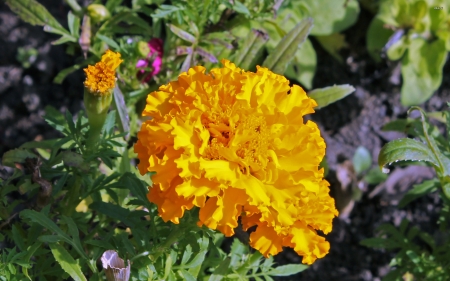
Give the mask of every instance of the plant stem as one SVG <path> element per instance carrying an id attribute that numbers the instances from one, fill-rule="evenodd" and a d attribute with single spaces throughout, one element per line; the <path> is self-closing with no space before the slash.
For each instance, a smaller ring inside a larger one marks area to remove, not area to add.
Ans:
<path id="1" fill-rule="evenodd" d="M 66 206 L 67 207 L 63 210 L 63 214 L 70 217 L 78 204 L 80 203 L 79 197 L 82 179 L 80 175 L 75 175 L 75 182 L 73 186 L 69 190 L 66 195 L 65 200 L 66 204 L 62 204 Z"/>

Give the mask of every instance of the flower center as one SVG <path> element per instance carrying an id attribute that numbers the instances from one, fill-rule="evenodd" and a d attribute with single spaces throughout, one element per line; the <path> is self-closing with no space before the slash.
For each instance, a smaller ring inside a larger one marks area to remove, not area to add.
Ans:
<path id="1" fill-rule="evenodd" d="M 265 120 L 262 116 L 252 115 L 237 115 L 233 118 L 230 108 L 225 108 L 222 112 L 210 113 L 206 112 L 202 117 L 202 123 L 210 133 L 210 138 L 203 157 L 212 160 L 224 160 L 233 161 L 238 163 L 242 172 L 247 174 L 248 173 L 256 172 L 266 167 L 269 160 L 269 153 L 268 155 L 270 134 Z"/>

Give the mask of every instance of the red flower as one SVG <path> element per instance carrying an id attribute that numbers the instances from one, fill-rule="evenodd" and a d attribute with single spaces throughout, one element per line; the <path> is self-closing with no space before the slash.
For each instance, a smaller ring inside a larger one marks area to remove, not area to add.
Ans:
<path id="1" fill-rule="evenodd" d="M 158 74 L 161 71 L 163 52 L 163 43 L 162 39 L 158 38 L 152 38 L 148 43 L 150 50 L 149 54 L 148 54 L 146 59 L 141 59 L 136 63 L 136 68 L 140 69 L 137 75 L 140 80 L 145 83 L 151 80 L 151 78 Z M 145 70 L 151 63 L 152 71 L 150 72 Z"/>

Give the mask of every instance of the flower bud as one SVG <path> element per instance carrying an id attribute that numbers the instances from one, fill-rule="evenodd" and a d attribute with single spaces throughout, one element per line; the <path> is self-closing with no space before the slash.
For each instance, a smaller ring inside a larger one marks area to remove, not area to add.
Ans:
<path id="1" fill-rule="evenodd" d="M 106 278 L 109 281 L 128 281 L 130 277 L 130 260 L 126 268 L 124 260 L 119 257 L 116 251 L 112 250 L 108 250 L 103 253 L 101 259 L 103 268 L 105 272 Z"/>
<path id="2" fill-rule="evenodd" d="M 137 50 L 140 57 L 146 57 L 148 56 L 150 52 L 150 48 L 147 42 L 143 41 L 139 41 L 137 45 Z"/>
<path id="3" fill-rule="evenodd" d="M 89 15 L 93 22 L 94 23 L 96 23 L 104 21 L 110 18 L 110 14 L 107 8 L 104 6 L 100 4 L 90 4 L 87 8 L 88 15 Z"/>
<path id="4" fill-rule="evenodd" d="M 94 65 L 90 65 L 84 69 L 86 76 L 84 94 L 84 103 L 90 126 L 89 138 L 87 141 L 89 148 L 95 145 L 99 137 L 111 103 L 116 81 L 116 69 L 121 64 L 120 53 L 117 53 L 107 50 L 99 62 Z"/>

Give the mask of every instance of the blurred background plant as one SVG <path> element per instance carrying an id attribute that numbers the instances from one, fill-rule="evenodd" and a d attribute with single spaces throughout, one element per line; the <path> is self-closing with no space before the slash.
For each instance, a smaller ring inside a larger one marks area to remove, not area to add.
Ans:
<path id="1" fill-rule="evenodd" d="M 392 268 L 391 272 L 387 274 L 383 280 L 447 280 L 450 273 L 449 262 L 450 258 L 449 253 L 450 242 L 449 238 L 450 200 L 450 110 L 432 114 L 447 126 L 447 134 L 443 135 L 436 126 L 430 124 L 424 111 L 418 107 L 412 107 L 409 112 L 420 111 L 420 120 L 413 119 L 407 120 L 398 120 L 389 126 L 391 130 L 407 131 L 417 139 L 407 138 L 398 139 L 386 144 L 380 152 L 378 160 L 380 167 L 393 164 L 400 165 L 427 165 L 433 167 L 436 173 L 435 178 L 413 186 L 400 201 L 398 205 L 400 209 L 413 201 L 432 192 L 438 192 L 443 204 L 438 220 L 439 230 L 433 234 L 415 227 L 411 227 L 408 220 L 404 219 L 398 228 L 390 224 L 384 224 L 379 227 L 379 237 L 366 239 L 360 242 L 365 246 L 390 250 L 397 250 L 397 254 L 389 264 Z"/>
<path id="2" fill-rule="evenodd" d="M 387 0 L 380 1 L 378 10 L 367 32 L 367 47 L 370 54 L 377 61 L 381 61 L 385 57 L 392 61 L 400 61 L 403 82 L 401 92 L 401 101 L 404 106 L 419 105 L 429 99 L 442 83 L 443 69 L 450 47 L 450 2 L 446 0 Z"/>

